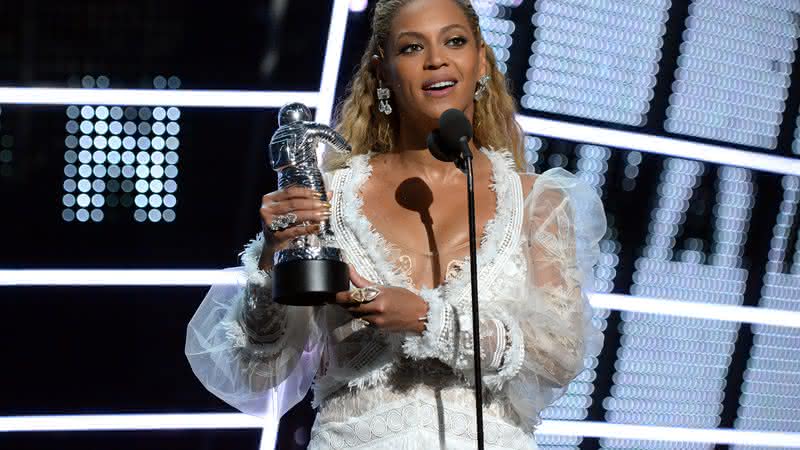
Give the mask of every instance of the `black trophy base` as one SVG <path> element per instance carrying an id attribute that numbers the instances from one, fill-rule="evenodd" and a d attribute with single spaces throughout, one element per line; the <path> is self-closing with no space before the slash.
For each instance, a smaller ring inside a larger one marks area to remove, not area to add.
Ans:
<path id="1" fill-rule="evenodd" d="M 273 268 L 272 284 L 274 301 L 281 304 L 297 306 L 312 306 L 333 302 L 337 292 L 349 290 L 350 284 L 348 265 L 344 262 L 324 259 L 317 260 L 295 260 L 276 264 Z"/>

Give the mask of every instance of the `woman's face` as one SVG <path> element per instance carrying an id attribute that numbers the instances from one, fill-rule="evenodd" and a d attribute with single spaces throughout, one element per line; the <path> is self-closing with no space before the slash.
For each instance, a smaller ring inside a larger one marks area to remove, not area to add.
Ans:
<path id="1" fill-rule="evenodd" d="M 380 74 L 392 92 L 392 102 L 403 120 L 421 121 L 425 126 L 435 122 L 443 112 L 451 108 L 462 110 L 471 122 L 473 114 L 473 98 L 477 81 L 486 72 L 485 49 L 473 34 L 472 29 L 460 6 L 451 0 L 415 0 L 401 8 L 393 20 L 386 42 L 384 59 L 381 63 Z"/>

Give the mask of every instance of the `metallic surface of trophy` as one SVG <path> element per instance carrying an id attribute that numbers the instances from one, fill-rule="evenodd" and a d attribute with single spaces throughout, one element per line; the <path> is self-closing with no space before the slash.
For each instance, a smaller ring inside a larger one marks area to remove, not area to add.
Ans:
<path id="1" fill-rule="evenodd" d="M 273 298 L 278 303 L 293 305 L 318 305 L 333 300 L 335 293 L 349 289 L 349 277 L 348 266 L 343 260 L 341 249 L 336 246 L 329 223 L 323 220 L 319 232 L 294 238 L 287 247 L 279 249 L 275 252 L 272 278 Z M 268 155 L 271 166 L 278 173 L 278 188 L 283 189 L 293 185 L 311 188 L 321 195 L 322 200 L 328 200 L 321 172 L 318 166 L 316 150 L 320 143 L 328 144 L 335 152 L 349 153 L 351 149 L 346 140 L 328 126 L 311 122 L 311 112 L 304 104 L 292 103 L 284 106 L 279 113 L 279 127 L 274 134 L 269 145 Z"/>

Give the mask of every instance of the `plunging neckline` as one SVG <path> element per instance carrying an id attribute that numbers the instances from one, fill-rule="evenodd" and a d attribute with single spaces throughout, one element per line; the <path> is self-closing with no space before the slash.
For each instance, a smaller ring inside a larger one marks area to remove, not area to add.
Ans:
<path id="1" fill-rule="evenodd" d="M 359 155 L 352 158 L 346 176 L 337 185 L 341 190 L 336 215 L 347 223 L 347 228 L 355 232 L 353 238 L 358 241 L 360 248 L 365 250 L 361 256 L 372 264 L 375 274 L 382 279 L 373 281 L 406 288 L 416 293 L 426 290 L 446 292 L 452 290 L 458 291 L 469 285 L 468 270 L 463 270 L 459 276 L 443 280 L 436 287 L 417 286 L 398 265 L 395 250 L 398 246 L 388 241 L 381 232 L 376 229 L 363 210 L 364 205 L 361 189 L 372 174 L 371 155 Z M 521 182 L 518 175 L 513 169 L 514 163 L 509 153 L 481 149 L 482 153 L 488 157 L 492 167 L 489 187 L 495 193 L 495 203 L 494 216 L 485 223 L 477 250 L 476 256 L 479 275 L 485 272 L 486 267 L 494 258 L 487 259 L 487 255 L 497 256 L 510 233 L 508 227 L 519 221 L 521 205 Z M 471 259 L 468 253 L 465 257 L 452 259 L 467 268 Z"/>

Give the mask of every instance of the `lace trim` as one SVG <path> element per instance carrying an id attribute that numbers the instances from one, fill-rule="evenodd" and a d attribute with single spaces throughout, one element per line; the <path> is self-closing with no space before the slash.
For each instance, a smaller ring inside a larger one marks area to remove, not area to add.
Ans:
<path id="1" fill-rule="evenodd" d="M 439 357 L 444 355 L 451 356 L 454 352 L 454 344 L 452 340 L 453 318 L 451 306 L 442 301 L 439 291 L 432 289 L 423 289 L 420 293 L 421 298 L 428 304 L 428 311 L 426 317 L 426 327 L 421 336 L 408 335 L 403 343 L 403 350 L 405 354 L 415 360 Z"/>
<path id="2" fill-rule="evenodd" d="M 492 285 L 501 269 L 509 258 L 513 250 L 519 245 L 523 213 L 523 204 L 521 180 L 514 170 L 514 160 L 509 152 L 483 151 L 492 162 L 494 170 L 491 188 L 495 191 L 497 200 L 495 217 L 487 223 L 477 254 L 479 281 L 481 286 Z M 453 284 L 444 285 L 446 299 L 461 311 L 466 313 L 459 316 L 460 323 L 464 315 L 470 326 L 463 328 L 467 323 L 461 322 L 462 329 L 471 329 L 471 310 L 469 307 L 471 295 L 470 276 L 454 278 Z M 464 257 L 463 264 L 469 265 L 469 257 Z"/>
<path id="3" fill-rule="evenodd" d="M 342 244 L 346 251 L 351 257 L 351 263 L 361 275 L 377 283 L 399 286 L 406 284 L 405 275 L 400 269 L 396 268 L 390 263 L 391 257 L 390 247 L 382 235 L 375 230 L 373 226 L 362 212 L 363 206 L 363 201 L 358 192 L 366 180 L 371 176 L 372 168 L 368 163 L 369 155 L 359 155 L 351 158 L 351 165 L 349 169 L 338 172 L 334 179 L 335 192 L 339 193 L 340 199 L 334 206 L 332 221 L 335 235 L 343 240 Z M 374 258 L 369 257 L 374 254 Z"/>
<path id="4" fill-rule="evenodd" d="M 431 448 L 429 439 L 437 441 L 437 447 L 442 438 L 436 437 L 428 438 L 418 435 L 411 441 L 407 433 L 425 431 L 437 436 L 444 436 L 448 447 L 472 441 L 477 439 L 475 418 L 470 414 L 439 406 L 421 400 L 414 403 L 397 405 L 381 412 L 352 419 L 342 423 L 325 423 L 313 428 L 309 449 L 331 448 L 336 449 L 351 448 L 398 448 L 389 446 L 398 444 L 397 440 L 404 442 L 412 442 L 418 445 L 402 448 Z M 537 448 L 529 444 L 534 438 L 511 425 L 492 420 L 487 416 L 484 422 L 484 438 L 487 445 L 498 446 L 505 448 Z"/>
<path id="5" fill-rule="evenodd" d="M 268 360 L 275 355 L 282 351 L 288 335 L 284 333 L 274 342 L 261 344 L 253 342 L 247 334 L 240 323 L 236 320 L 228 320 L 220 323 L 225 332 L 226 340 L 230 342 L 233 349 L 246 352 L 252 358 L 260 360 Z"/>
<path id="6" fill-rule="evenodd" d="M 385 283 L 418 292 L 408 278 L 402 267 L 393 263 L 394 255 L 392 248 L 382 234 L 376 230 L 363 213 L 363 200 L 358 193 L 366 180 L 371 176 L 372 168 L 369 163 L 369 155 L 359 155 L 351 158 L 351 166 L 335 177 L 336 192 L 341 192 L 341 201 L 334 209 L 335 233 L 345 238 L 346 246 L 354 255 L 353 263 L 357 263 L 360 274 L 372 273 L 375 281 L 380 279 Z M 495 216 L 488 221 L 484 228 L 477 254 L 480 281 L 491 284 L 500 268 L 508 257 L 507 253 L 519 240 L 522 217 L 522 191 L 520 178 L 514 170 L 514 160 L 509 152 L 480 149 L 492 163 L 492 179 L 490 187 L 496 194 Z M 442 291 L 446 297 L 456 299 L 449 302 L 461 307 L 464 303 L 464 294 L 470 294 L 469 277 L 463 276 L 454 278 L 434 288 Z M 469 263 L 469 256 L 452 261 L 463 268 Z M 450 292 L 459 292 L 455 297 L 451 297 Z"/>
<path id="7" fill-rule="evenodd" d="M 331 222 L 332 229 L 349 262 L 359 274 L 372 281 L 381 284 L 402 285 L 398 278 L 403 275 L 390 271 L 392 265 L 379 266 L 379 262 L 374 264 L 368 255 L 383 250 L 386 244 L 373 239 L 365 243 L 361 242 L 360 236 L 367 236 L 375 232 L 366 217 L 360 214 L 363 203 L 356 190 L 371 173 L 371 167 L 365 163 L 366 154 L 351 158 L 350 168 L 336 172 L 331 183 L 336 195 L 333 200 Z M 401 346 L 401 336 L 376 333 L 376 339 L 364 342 L 364 349 L 361 355 L 377 355 L 371 359 L 359 359 L 363 367 L 367 366 L 383 352 L 389 351 L 393 353 Z M 392 373 L 395 358 L 360 377 L 356 377 L 346 384 L 351 387 L 361 387 L 379 385 Z M 315 398 L 315 402 L 319 402 L 334 389 L 321 392 L 319 397 Z M 395 276 L 381 276 L 388 273 Z"/>
<path id="8" fill-rule="evenodd" d="M 515 376 L 520 370 L 524 361 L 525 355 L 524 339 L 521 328 L 516 320 L 507 313 L 498 310 L 496 315 L 498 320 L 503 324 L 507 332 L 506 338 L 510 341 L 509 349 L 504 352 L 502 364 L 496 374 L 489 374 L 483 378 L 484 383 L 490 388 L 497 391 L 501 390 L 506 382 Z"/>
<path id="9" fill-rule="evenodd" d="M 336 173 L 332 184 L 338 195 L 338 201 L 334 201 L 331 224 L 350 262 L 362 276 L 379 283 L 405 287 L 410 290 L 417 291 L 400 265 L 394 265 L 392 248 L 382 234 L 376 230 L 363 213 L 363 199 L 359 196 L 360 189 L 372 173 L 368 155 L 359 155 L 351 158 L 349 168 Z M 495 216 L 485 225 L 477 255 L 478 273 L 483 292 L 492 292 L 485 287 L 493 285 L 500 270 L 509 258 L 512 249 L 519 244 L 522 215 L 522 189 L 520 177 L 515 173 L 513 157 L 510 153 L 480 149 L 492 163 L 492 179 L 489 187 L 496 193 Z M 453 325 L 449 330 L 460 329 L 459 336 L 452 336 L 450 345 L 464 350 L 445 356 L 451 360 L 454 356 L 453 366 L 457 368 L 467 368 L 472 358 L 472 342 L 470 296 L 470 280 L 468 276 L 457 276 L 432 289 L 442 300 L 442 309 L 451 304 L 456 307 Z M 421 346 L 428 340 L 438 339 L 444 330 L 439 329 L 409 344 L 405 349 L 413 354 L 422 354 Z M 386 376 L 390 363 L 382 367 L 374 377 L 376 383 Z M 401 334 L 393 334 L 399 351 L 405 343 Z M 464 266 L 469 263 L 469 255 L 458 261 Z M 441 319 L 434 317 L 434 322 Z"/>
<path id="10" fill-rule="evenodd" d="M 264 243 L 264 238 L 263 233 L 259 232 L 256 237 L 247 243 L 243 251 L 238 254 L 248 276 L 259 270 L 258 265 L 263 247 Z"/>

